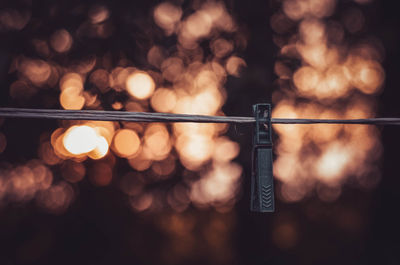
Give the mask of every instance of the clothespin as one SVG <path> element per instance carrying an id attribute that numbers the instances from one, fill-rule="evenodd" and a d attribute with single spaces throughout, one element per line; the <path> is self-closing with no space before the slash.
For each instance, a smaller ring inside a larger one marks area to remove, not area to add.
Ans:
<path id="1" fill-rule="evenodd" d="M 258 212 L 274 212 L 274 194 L 273 175 L 272 164 L 273 160 L 272 151 L 272 140 L 271 135 L 272 131 L 271 122 L 271 104 L 257 104 L 253 106 L 253 112 L 256 120 L 254 128 L 253 145 L 251 187 L 251 211 Z"/>

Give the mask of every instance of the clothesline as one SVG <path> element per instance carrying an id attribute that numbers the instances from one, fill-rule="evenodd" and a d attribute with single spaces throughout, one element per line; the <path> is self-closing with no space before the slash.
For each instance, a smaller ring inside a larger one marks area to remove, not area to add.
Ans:
<path id="1" fill-rule="evenodd" d="M 183 122 L 206 123 L 255 123 L 255 117 L 219 116 L 200 115 L 184 114 L 162 113 L 139 112 L 119 111 L 87 110 L 69 110 L 47 109 L 8 108 L 0 108 L 0 117 L 5 118 L 33 118 L 50 119 L 73 120 L 90 120 L 113 121 L 142 122 Z M 355 119 L 311 119 L 289 118 L 272 118 L 270 123 L 277 124 L 349 124 L 384 125 L 400 125 L 400 118 L 377 118 Z"/>

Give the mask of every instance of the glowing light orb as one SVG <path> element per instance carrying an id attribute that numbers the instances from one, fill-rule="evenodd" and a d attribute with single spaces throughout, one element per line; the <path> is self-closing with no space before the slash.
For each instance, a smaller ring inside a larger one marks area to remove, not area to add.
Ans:
<path id="1" fill-rule="evenodd" d="M 83 125 L 85 126 L 74 126 L 69 129 L 66 133 L 63 139 L 63 144 L 67 151 L 74 155 L 78 155 L 83 154 L 90 152 L 96 148 L 98 141 L 98 137 L 95 130 L 91 127 Z"/>
<path id="2" fill-rule="evenodd" d="M 138 150 L 140 146 L 140 140 L 136 132 L 128 129 L 123 129 L 118 131 L 114 137 L 113 143 L 114 151 L 116 151 L 120 157 L 128 157 L 134 155 Z"/>
<path id="3" fill-rule="evenodd" d="M 153 93 L 155 88 L 155 84 L 154 81 L 151 76 L 146 73 L 142 72 L 136 72 L 128 76 L 128 77 L 126 81 L 126 87 L 129 94 L 138 99 L 146 99 L 150 97 Z"/>

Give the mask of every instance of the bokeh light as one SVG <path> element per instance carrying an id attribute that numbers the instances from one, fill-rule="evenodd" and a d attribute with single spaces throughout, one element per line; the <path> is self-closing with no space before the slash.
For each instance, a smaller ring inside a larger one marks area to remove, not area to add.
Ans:
<path id="1" fill-rule="evenodd" d="M 120 156 L 123 157 L 129 157 L 135 154 L 139 150 L 140 144 L 140 140 L 136 132 L 128 129 L 124 129 L 117 131 L 114 137 L 112 146 L 114 151 Z"/>
<path id="2" fill-rule="evenodd" d="M 349 44 L 344 37 L 343 27 L 351 33 L 357 33 L 363 25 L 363 15 L 359 9 L 351 9 L 345 12 L 341 21 L 335 21 L 331 18 L 336 6 L 336 1 L 332 0 L 317 1 L 309 0 L 285 0 L 280 11 L 273 21 L 277 36 L 284 34 L 295 24 L 299 28 L 286 43 L 280 43 L 280 51 L 282 58 L 276 62 L 275 71 L 280 79 L 281 90 L 274 92 L 273 98 L 275 105 L 272 115 L 277 118 L 330 118 L 349 119 L 373 117 L 375 113 L 373 96 L 380 92 L 386 76 L 380 62 L 381 54 L 374 42 L 361 40 L 360 43 Z M 317 124 L 308 126 L 294 125 L 275 125 L 274 128 L 279 137 L 275 150 L 278 156 L 274 164 L 275 177 L 281 182 L 280 195 L 283 200 L 290 202 L 302 200 L 316 190 L 318 197 L 324 201 L 333 201 L 339 198 L 342 186 L 353 179 L 361 188 L 364 182 L 374 179 L 381 149 L 378 130 L 374 126 L 356 125 L 327 125 Z M 294 68 L 290 63 L 300 59 L 300 67 Z"/>
<path id="3" fill-rule="evenodd" d="M 73 42 L 72 38 L 69 32 L 64 29 L 60 29 L 62 30 L 59 30 L 54 33 L 53 34 L 50 39 L 50 43 L 53 49 L 58 52 L 61 53 L 67 52 L 71 47 Z"/>
<path id="4" fill-rule="evenodd" d="M 155 87 L 155 84 L 152 78 L 147 73 L 143 72 L 135 72 L 128 77 L 126 82 L 126 86 L 129 93 L 129 94 L 138 99 L 146 99 L 150 97 L 154 91 Z"/>
<path id="5" fill-rule="evenodd" d="M 224 86 L 228 75 L 239 77 L 247 63 L 237 53 L 245 48 L 247 42 L 223 2 L 212 1 L 196 4 L 185 13 L 180 3 L 162 2 L 152 8 L 152 18 L 154 22 L 148 30 L 169 41 L 151 41 L 140 47 L 144 51 L 139 61 L 123 51 L 118 55 L 111 52 L 91 51 L 81 58 L 76 58 L 76 53 L 87 39 L 110 39 L 116 29 L 114 14 L 108 5 L 94 3 L 75 11 L 83 15 L 81 24 L 76 27 L 60 26 L 34 39 L 31 44 L 34 55 L 21 54 L 14 58 L 10 71 L 16 73 L 17 80 L 13 81 L 10 87 L 10 96 L 20 104 L 27 104 L 34 96 L 39 98 L 44 94 L 57 95 L 57 100 L 47 101 L 48 106 L 72 110 L 88 109 L 93 110 L 112 109 L 125 111 L 144 112 L 149 111 L 212 115 L 224 115 L 221 109 L 227 97 Z M 214 207 L 221 212 L 231 209 L 238 196 L 242 167 L 233 161 L 239 153 L 239 145 L 223 135 L 227 129 L 226 124 L 171 124 L 92 121 L 60 121 L 59 126 L 50 133 L 43 133 L 38 148 L 38 155 L 44 166 L 61 173 L 57 175 L 55 182 L 37 196 L 38 205 L 51 212 L 62 213 L 74 199 L 79 182 L 87 179 L 94 186 L 105 186 L 120 182 L 121 175 L 115 174 L 116 159 L 123 160 L 132 172 L 141 173 L 141 178 L 148 180 L 123 180 L 124 183 L 142 183 L 140 189 L 123 189 L 129 198 L 133 211 L 157 211 L 166 207 L 181 212 L 188 208 L 192 202 L 199 207 Z M 29 15 L 10 10 L 1 12 L 0 20 L 1 30 L 21 29 Z M 176 182 L 171 192 L 161 192 L 146 184 L 172 180 Z M 15 177 L 13 190 L 30 190 L 21 197 L 34 198 L 35 190 Z M 7 139 L 0 134 L 0 147 L 5 149 Z M 184 176 L 193 174 L 191 180 Z M 136 178 L 138 174 L 132 174 L 130 178 Z"/>

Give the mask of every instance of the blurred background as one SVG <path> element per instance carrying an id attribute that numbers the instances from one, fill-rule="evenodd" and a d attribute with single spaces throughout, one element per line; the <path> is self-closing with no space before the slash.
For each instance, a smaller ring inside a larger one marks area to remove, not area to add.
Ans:
<path id="1" fill-rule="evenodd" d="M 400 264 L 399 223 L 396 207 L 400 200 L 398 170 L 399 128 L 349 125 L 283 125 L 274 127 L 274 169 L 276 192 L 276 213 L 258 214 L 249 212 L 252 127 L 247 125 L 174 124 L 37 120 L 29 119 L 0 119 L 0 264 L 351 264 Z M 39 1 L 20 0 L 0 2 L 0 107 L 142 111 L 237 116 L 251 116 L 251 105 L 262 102 L 273 102 L 273 117 L 337 118 L 400 117 L 400 109 L 397 102 L 400 80 L 396 72 L 400 67 L 398 27 L 400 23 L 396 1 L 360 0 L 167 1 Z"/>

